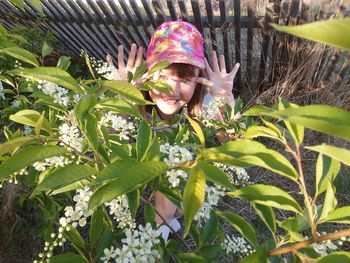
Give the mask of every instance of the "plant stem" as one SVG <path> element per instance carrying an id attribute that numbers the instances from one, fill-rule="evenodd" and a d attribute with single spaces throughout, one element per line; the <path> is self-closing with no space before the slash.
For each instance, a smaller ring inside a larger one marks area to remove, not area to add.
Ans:
<path id="1" fill-rule="evenodd" d="M 190 247 L 189 247 L 184 239 L 167 223 L 165 219 L 157 210 L 152 203 L 143 197 L 141 197 L 141 199 L 143 202 L 152 206 L 157 214 L 163 221 L 163 222 L 172 232 L 173 233 L 179 238 L 188 250 L 188 251 L 192 251 Z"/>
<path id="2" fill-rule="evenodd" d="M 317 243 L 328 240 L 332 240 L 337 239 L 344 236 L 349 236 L 350 234 L 350 229 L 347 229 L 342 231 L 331 233 L 329 234 L 316 237 L 311 237 L 313 238 L 303 241 L 299 242 L 287 247 L 279 248 L 272 250 L 268 252 L 268 256 L 276 256 L 296 251 L 304 247 L 306 247 L 314 243 Z"/>

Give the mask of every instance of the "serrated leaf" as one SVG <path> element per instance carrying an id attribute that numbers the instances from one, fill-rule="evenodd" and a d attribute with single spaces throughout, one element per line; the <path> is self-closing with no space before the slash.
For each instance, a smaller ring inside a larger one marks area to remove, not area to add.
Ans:
<path id="1" fill-rule="evenodd" d="M 181 261 L 179 262 L 196 263 L 207 263 L 207 261 L 202 257 L 193 253 L 182 253 L 174 255 Z"/>
<path id="2" fill-rule="evenodd" d="M 103 81 L 102 83 L 102 87 L 127 99 L 140 105 L 146 105 L 153 104 L 152 102 L 145 100 L 141 92 L 135 87 L 131 84 L 123 81 Z"/>
<path id="3" fill-rule="evenodd" d="M 143 121 L 141 121 L 138 127 L 138 130 L 136 144 L 136 155 L 138 160 L 141 161 L 146 160 L 150 149 L 153 135 L 153 133 L 151 129 L 147 123 Z"/>
<path id="4" fill-rule="evenodd" d="M 96 189 L 93 194 L 90 200 L 89 204 L 89 208 L 94 209 L 102 204 L 111 200 L 117 196 L 127 193 L 147 183 L 154 178 L 159 176 L 165 172 L 167 168 L 165 164 L 161 162 L 150 161 L 148 162 L 140 163 L 126 167 L 123 172 L 118 174 L 116 179 L 112 180 L 101 186 Z M 107 177 L 113 177 L 109 174 L 106 174 Z M 109 170 L 113 172 L 113 168 Z"/>
<path id="5" fill-rule="evenodd" d="M 0 156 L 1 156 L 10 152 L 11 152 L 17 148 L 28 143 L 33 142 L 39 140 L 39 138 L 35 137 L 27 136 L 29 137 L 19 137 L 9 141 L 0 144 Z"/>
<path id="6" fill-rule="evenodd" d="M 66 56 L 60 56 L 60 57 L 57 63 L 56 67 L 61 69 L 63 70 L 67 70 L 71 63 L 70 59 L 71 59 L 70 57 Z"/>
<path id="7" fill-rule="evenodd" d="M 242 140 L 238 141 L 232 141 L 225 144 L 216 148 L 212 148 L 204 150 L 200 155 L 204 160 L 225 163 L 227 163 L 241 167 L 256 165 L 270 170 L 281 175 L 285 176 L 294 181 L 296 181 L 299 176 L 296 170 L 284 156 L 277 152 L 269 149 L 259 142 L 247 140 Z"/>
<path id="8" fill-rule="evenodd" d="M 46 158 L 63 154 L 68 151 L 62 147 L 55 146 L 49 145 L 42 145 L 40 146 L 35 146 L 29 147 L 21 151 L 16 153 L 7 160 L 3 162 L 0 166 L 0 181 L 2 181 L 15 172 L 20 170 L 32 164 L 37 161 L 41 161 Z"/>
<path id="9" fill-rule="evenodd" d="M 265 244 L 260 246 L 256 249 L 256 251 L 251 254 L 238 262 L 242 263 L 268 263 L 272 262 L 268 259 L 267 254 L 268 251 L 266 246 Z"/>
<path id="10" fill-rule="evenodd" d="M 338 252 L 333 252 L 325 256 L 321 257 L 316 260 L 316 263 L 331 263 L 329 262 L 336 263 L 349 263 L 350 261 L 350 252 L 340 251 L 336 251 Z"/>
<path id="11" fill-rule="evenodd" d="M 227 175 L 222 171 L 218 168 L 207 162 L 203 161 L 198 161 L 197 166 L 205 175 L 208 181 L 210 181 L 217 185 L 219 185 L 223 187 L 228 190 L 234 190 L 234 188 Z"/>
<path id="12" fill-rule="evenodd" d="M 202 170 L 196 167 L 190 171 L 191 173 L 185 187 L 183 195 L 184 219 L 185 224 L 184 229 L 184 237 L 188 234 L 193 219 L 204 201 L 205 193 L 205 176 Z"/>
<path id="13" fill-rule="evenodd" d="M 134 190 L 126 194 L 128 199 L 129 209 L 131 214 L 134 219 L 136 216 L 137 211 L 140 205 L 140 191 L 137 189 Z"/>
<path id="14" fill-rule="evenodd" d="M 48 45 L 46 41 L 44 41 L 42 47 L 41 51 L 42 57 L 44 57 L 50 54 L 53 50 L 53 48 Z"/>
<path id="15" fill-rule="evenodd" d="M 147 65 L 144 61 L 142 64 L 137 67 L 133 75 L 133 80 L 137 80 L 139 78 L 147 71 Z"/>
<path id="16" fill-rule="evenodd" d="M 83 179 L 68 185 L 60 188 L 51 192 L 50 193 L 51 196 L 63 193 L 72 191 L 77 189 L 81 189 L 85 187 L 86 186 L 90 185 L 90 181 L 92 181 L 87 179 Z"/>
<path id="17" fill-rule="evenodd" d="M 270 108 L 265 106 L 255 106 L 251 108 L 244 112 L 242 116 L 262 116 L 273 111 L 274 110 Z"/>
<path id="18" fill-rule="evenodd" d="M 156 213 L 154 207 L 150 204 L 146 204 L 144 207 L 144 216 L 145 220 L 147 223 L 151 223 L 153 227 L 154 224 L 155 226 L 155 215 Z"/>
<path id="19" fill-rule="evenodd" d="M 103 230 L 103 220 L 104 214 L 103 207 L 99 207 L 101 208 L 96 209 L 93 214 L 91 219 L 91 223 L 89 231 L 89 239 L 91 247 L 93 247 L 96 243 L 100 236 Z"/>
<path id="20" fill-rule="evenodd" d="M 216 212 L 218 216 L 223 218 L 233 227 L 255 247 L 257 246 L 257 242 L 256 235 L 254 228 L 243 218 L 241 216 L 237 215 L 232 212 L 221 212 L 220 211 Z"/>
<path id="21" fill-rule="evenodd" d="M 217 260 L 224 249 L 221 245 L 217 244 L 213 244 L 215 245 L 210 245 L 202 246 L 199 250 L 200 255 L 208 261 L 206 262 L 212 262 Z"/>
<path id="22" fill-rule="evenodd" d="M 88 261 L 89 255 L 88 257 L 88 252 L 87 245 L 82 237 L 76 228 L 72 227 L 71 226 L 69 231 L 66 230 L 63 232 L 65 237 L 70 241 L 74 247 L 85 260 Z"/>
<path id="23" fill-rule="evenodd" d="M 197 122 L 188 116 L 186 114 L 186 117 L 190 123 L 192 127 L 197 135 L 201 143 L 202 147 L 205 147 L 205 139 L 204 134 L 201 127 L 200 126 Z"/>
<path id="24" fill-rule="evenodd" d="M 71 90 L 79 94 L 84 93 L 82 89 L 71 75 L 65 71 L 59 68 L 53 67 L 39 67 L 35 68 L 24 68 L 12 70 L 6 73 L 25 77 L 36 81 L 43 80 L 54 83 L 60 86 Z"/>
<path id="25" fill-rule="evenodd" d="M 43 122 L 45 118 L 44 117 L 44 113 L 43 111 L 40 117 L 36 123 L 35 124 L 35 133 L 38 137 L 40 134 L 40 132 L 42 128 Z"/>
<path id="26" fill-rule="evenodd" d="M 338 208 L 333 211 L 330 213 L 328 215 L 325 219 L 324 221 L 329 222 L 333 222 L 346 224 L 350 224 L 350 206 L 345 206 Z"/>
<path id="27" fill-rule="evenodd" d="M 319 154 L 317 161 L 316 168 L 316 191 L 315 196 L 317 196 L 322 193 L 326 190 L 329 183 L 329 182 L 333 182 L 339 172 L 340 168 L 340 162 L 334 159 L 322 154 Z"/>
<path id="28" fill-rule="evenodd" d="M 115 98 L 109 98 L 104 100 L 97 103 L 96 107 L 99 108 L 104 108 L 118 113 L 130 115 L 134 116 L 138 118 L 142 119 L 142 116 L 136 106 L 124 100 L 119 99 Z"/>
<path id="29" fill-rule="evenodd" d="M 252 139 L 258 137 L 267 137 L 273 139 L 279 140 L 280 142 L 280 138 L 281 138 L 277 132 L 267 127 L 259 126 L 250 126 L 244 134 L 244 139 Z"/>
<path id="30" fill-rule="evenodd" d="M 113 241 L 114 235 L 111 229 L 106 229 L 101 238 L 101 242 L 99 244 L 98 248 L 97 248 L 93 258 L 93 262 L 98 262 L 102 256 L 104 256 L 103 250 L 106 248 L 110 249 L 111 246 Z"/>
<path id="31" fill-rule="evenodd" d="M 87 165 L 71 164 L 55 170 L 47 176 L 45 178 L 34 190 L 34 192 L 44 191 L 49 190 L 54 191 L 52 190 L 57 190 L 61 188 L 91 176 L 98 174 L 98 171 L 91 167 Z"/>
<path id="32" fill-rule="evenodd" d="M 271 24 L 276 30 L 291 34 L 299 37 L 325 44 L 333 46 L 338 48 L 342 48 L 350 50 L 350 34 L 349 30 L 350 26 L 350 18 L 343 18 L 341 19 L 333 19 L 315 22 L 301 25 L 293 26 L 283 26 L 275 24 Z"/>
<path id="33" fill-rule="evenodd" d="M 273 234 L 276 233 L 276 220 L 275 215 L 271 207 L 266 206 L 258 204 L 253 204 L 253 207 L 258 215 L 268 228 Z"/>
<path id="34" fill-rule="evenodd" d="M 46 120 L 47 119 L 42 117 L 42 114 L 34 110 L 22 110 L 18 112 L 17 112 L 14 114 L 10 115 L 9 119 L 15 122 L 30 126 L 32 127 L 36 127 L 36 125 L 40 119 L 41 118 L 43 118 L 42 123 L 42 129 L 50 133 L 51 133 L 51 128 L 49 122 Z"/>
<path id="35" fill-rule="evenodd" d="M 54 256 L 50 258 L 50 262 L 53 263 L 65 263 L 69 262 L 80 263 L 84 263 L 86 262 L 84 258 L 83 258 L 79 255 L 75 254 L 71 252 L 70 252 L 63 254 Z"/>
<path id="36" fill-rule="evenodd" d="M 337 205 L 337 200 L 335 197 L 334 189 L 333 188 L 333 184 L 329 183 L 327 189 L 325 196 L 321 214 L 319 218 L 320 222 L 321 221 L 328 216 L 328 214 L 334 210 Z"/>
<path id="37" fill-rule="evenodd" d="M 232 197 L 240 198 L 248 201 L 254 203 L 286 210 L 292 211 L 302 215 L 302 210 L 298 203 L 297 203 L 293 197 L 283 190 L 277 187 L 270 185 L 257 184 L 255 185 L 250 185 L 237 190 L 233 192 L 229 192 L 228 195 Z"/>
<path id="38" fill-rule="evenodd" d="M 218 221 L 216 213 L 214 211 L 210 211 L 210 215 L 209 219 L 205 222 L 204 226 L 203 226 L 201 235 L 202 237 L 202 242 L 205 243 L 214 235 L 218 226 Z"/>
<path id="39" fill-rule="evenodd" d="M 345 164 L 346 165 L 350 166 L 350 150 L 334 146 L 323 144 L 322 145 L 312 146 L 308 146 L 304 148 L 309 149 L 320 153 L 328 156 Z"/>
<path id="40" fill-rule="evenodd" d="M 84 123 L 84 121 L 86 118 L 88 114 L 88 113 L 93 111 L 97 101 L 97 96 L 94 94 L 85 94 L 87 95 L 83 95 L 75 106 L 74 108 L 74 112 L 76 116 L 76 118 L 81 122 L 79 123 Z"/>
<path id="41" fill-rule="evenodd" d="M 172 62 L 166 61 L 162 61 L 157 63 L 148 71 L 149 76 L 150 75 L 160 70 L 168 67 L 171 63 Z"/>
<path id="42" fill-rule="evenodd" d="M 36 58 L 33 54 L 26 50 L 18 47 L 7 47 L 9 48 L 4 48 L 0 49 L 0 53 L 10 56 L 16 59 L 20 60 L 24 62 L 32 65 L 36 67 L 39 67 L 39 64 Z"/>

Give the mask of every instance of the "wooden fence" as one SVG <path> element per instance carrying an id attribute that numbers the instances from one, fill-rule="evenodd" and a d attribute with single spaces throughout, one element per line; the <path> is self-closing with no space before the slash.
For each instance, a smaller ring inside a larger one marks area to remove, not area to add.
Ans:
<path id="1" fill-rule="evenodd" d="M 264 1 L 248 0 L 244 1 L 234 0 L 227 1 L 219 0 L 134 0 L 41 0 L 45 18 L 40 26 L 41 30 L 50 29 L 56 36 L 61 44 L 68 49 L 74 55 L 79 55 L 82 48 L 98 59 L 104 59 L 105 55 L 109 53 L 116 58 L 116 47 L 122 43 L 125 47 L 125 58 L 129 52 L 131 43 L 135 43 L 145 49 L 152 33 L 162 21 L 181 19 L 194 24 L 202 33 L 205 39 L 205 46 L 207 54 L 212 50 L 216 50 L 225 56 L 227 68 L 231 70 L 235 62 L 241 63 L 242 67 L 236 79 L 236 93 L 240 92 L 244 86 L 253 86 L 265 89 L 263 83 L 273 82 L 276 76 L 284 73 L 278 72 L 281 60 L 288 61 L 289 53 L 280 51 L 288 48 L 283 43 L 291 42 L 292 38 L 283 36 L 274 32 L 269 25 L 270 21 L 285 25 L 305 23 L 309 21 L 338 16 L 346 16 L 348 12 L 348 1 L 340 1 L 332 14 L 328 12 L 330 4 L 336 1 L 323 1 L 317 10 L 302 0 L 276 0 Z M 37 10 L 29 3 L 25 3 L 24 10 L 19 10 L 6 1 L 0 1 L 0 22 L 9 29 L 18 24 L 31 27 L 39 17 Z M 321 55 L 320 64 L 313 78 L 315 83 L 333 72 L 342 55 L 338 52 L 330 63 L 327 59 L 330 54 L 325 51 Z M 343 79 L 349 67 L 349 59 L 345 60 L 337 73 Z M 319 67 L 324 67 L 326 63 L 328 68 L 320 75 Z"/>

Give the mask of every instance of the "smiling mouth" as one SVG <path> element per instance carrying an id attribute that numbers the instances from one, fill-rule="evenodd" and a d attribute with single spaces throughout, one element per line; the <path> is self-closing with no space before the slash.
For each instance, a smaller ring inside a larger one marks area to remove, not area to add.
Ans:
<path id="1" fill-rule="evenodd" d="M 162 100 L 170 104 L 176 104 L 178 101 L 178 99 L 170 98 L 166 98 L 162 97 Z"/>

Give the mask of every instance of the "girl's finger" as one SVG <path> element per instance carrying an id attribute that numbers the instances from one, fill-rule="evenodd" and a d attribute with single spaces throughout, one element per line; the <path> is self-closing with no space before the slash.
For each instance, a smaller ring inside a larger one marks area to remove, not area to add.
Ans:
<path id="1" fill-rule="evenodd" d="M 208 63 L 207 59 L 205 57 L 205 69 L 206 73 L 208 76 L 212 74 L 213 72 L 211 68 Z"/>
<path id="2" fill-rule="evenodd" d="M 229 74 L 232 79 L 233 80 L 239 69 L 240 65 L 239 63 L 236 63 L 234 67 L 230 73 Z"/>
<path id="3" fill-rule="evenodd" d="M 136 44 L 133 43 L 131 46 L 131 48 L 128 59 L 127 63 L 127 67 L 129 68 L 133 68 L 134 67 L 136 52 L 137 48 Z"/>
<path id="4" fill-rule="evenodd" d="M 118 47 L 118 54 L 117 58 L 118 60 L 118 69 L 124 69 L 125 67 L 124 61 L 124 57 L 123 46 L 121 45 L 119 46 Z"/>
<path id="5" fill-rule="evenodd" d="M 139 67 L 137 66 L 141 65 L 142 61 L 143 52 L 143 48 L 141 47 L 139 47 L 137 53 L 135 65 L 135 67 Z"/>
<path id="6" fill-rule="evenodd" d="M 226 68 L 224 55 L 220 55 L 219 57 L 219 61 L 221 72 L 222 73 L 226 73 Z"/>
<path id="7" fill-rule="evenodd" d="M 214 51 L 212 51 L 212 61 L 213 71 L 215 72 L 219 72 L 220 70 L 219 71 L 219 66 L 216 52 Z"/>
<path id="8" fill-rule="evenodd" d="M 114 67 L 113 60 L 112 56 L 111 56 L 109 53 L 106 57 L 107 62 L 109 65 Z"/>
<path id="9" fill-rule="evenodd" d="M 199 84 L 201 84 L 205 86 L 209 87 L 213 86 L 213 82 L 205 78 L 199 77 L 196 79 L 196 82 Z"/>

